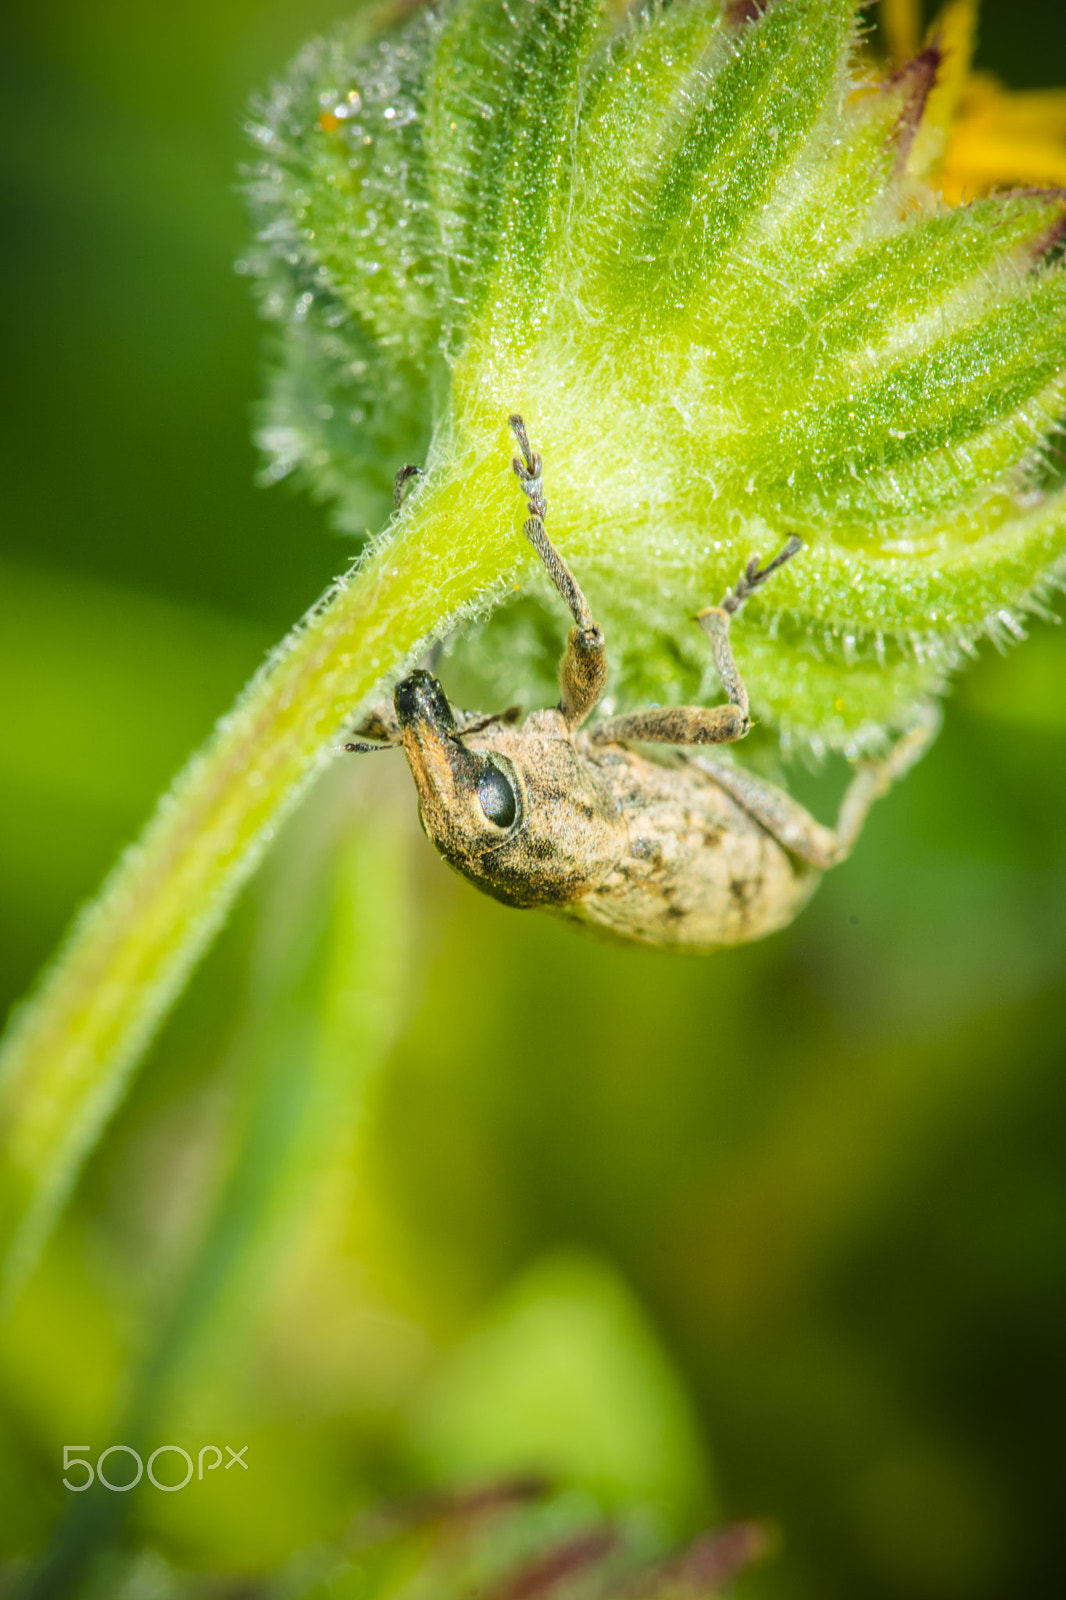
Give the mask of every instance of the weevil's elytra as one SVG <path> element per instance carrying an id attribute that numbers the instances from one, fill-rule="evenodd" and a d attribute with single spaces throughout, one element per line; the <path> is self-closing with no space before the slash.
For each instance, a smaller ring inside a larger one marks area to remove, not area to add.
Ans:
<path id="1" fill-rule="evenodd" d="M 858 764 L 833 830 L 819 823 L 785 792 L 746 771 L 693 755 L 673 766 L 651 760 L 632 745 L 663 744 L 688 747 L 736 742 L 751 730 L 748 697 L 732 653 L 729 627 L 747 598 L 802 548 L 795 537 L 763 568 L 754 558 L 720 604 L 699 613 L 727 699 L 715 707 L 654 707 L 585 725 L 603 694 L 608 670 L 605 638 L 577 581 L 547 535 L 541 456 L 532 449 L 521 417 L 510 418 L 520 452 L 512 463 L 529 507 L 524 530 L 574 619 L 560 667 L 560 700 L 555 708 L 533 712 L 517 727 L 517 707 L 495 717 L 455 711 L 433 674 L 417 669 L 397 686 L 392 707 L 376 708 L 359 731 L 386 744 L 348 744 L 350 750 L 382 749 L 402 743 L 416 785 L 422 825 L 444 859 L 483 891 L 515 907 L 548 906 L 616 936 L 656 945 L 703 949 L 755 940 L 789 923 L 808 900 L 822 872 L 847 857 L 873 803 L 920 758 L 937 731 L 934 713 L 900 739 L 887 758 Z M 397 476 L 397 501 L 414 472 L 407 467 Z"/>

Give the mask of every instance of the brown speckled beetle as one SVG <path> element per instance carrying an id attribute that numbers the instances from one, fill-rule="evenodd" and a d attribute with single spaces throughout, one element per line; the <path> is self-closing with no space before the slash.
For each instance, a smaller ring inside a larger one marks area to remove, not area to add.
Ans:
<path id="1" fill-rule="evenodd" d="M 691 756 L 671 766 L 655 762 L 631 747 L 656 743 L 688 747 L 736 742 L 750 730 L 748 697 L 732 654 L 729 625 L 748 597 L 802 547 L 796 537 L 763 569 L 754 558 L 720 605 L 700 611 L 697 621 L 707 635 L 727 701 L 714 707 L 656 707 L 584 725 L 603 693 L 608 671 L 604 637 L 575 578 L 546 535 L 541 457 L 531 447 L 521 417 L 510 419 L 521 454 L 512 463 L 529 506 L 524 531 L 574 618 L 560 669 L 560 702 L 515 724 L 516 710 L 489 718 L 452 709 L 438 680 L 426 670 L 413 671 L 396 686 L 393 707 L 374 712 L 360 731 L 387 744 L 349 744 L 351 750 L 378 749 L 402 743 L 418 790 L 422 825 L 444 859 L 483 891 L 514 907 L 547 906 L 615 935 L 651 944 L 703 949 L 757 939 L 789 923 L 808 900 L 823 872 L 848 856 L 871 806 L 922 754 L 937 731 L 933 714 L 899 740 L 887 758 L 858 764 L 833 829 L 823 826 L 782 790 L 738 767 Z M 397 499 L 412 469 L 397 477 Z"/>

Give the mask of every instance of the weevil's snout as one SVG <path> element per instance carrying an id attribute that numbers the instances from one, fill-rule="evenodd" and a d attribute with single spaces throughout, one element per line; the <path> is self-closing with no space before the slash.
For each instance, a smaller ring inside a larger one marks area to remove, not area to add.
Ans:
<path id="1" fill-rule="evenodd" d="M 519 730 L 500 725 L 465 736 L 477 741 L 472 749 L 458 733 L 457 722 L 440 684 L 427 672 L 418 670 L 400 683 L 395 692 L 395 706 L 407 759 L 418 790 L 422 826 L 447 862 L 486 892 L 510 904 L 520 906 L 561 903 L 578 898 L 604 877 L 625 850 L 625 825 L 609 792 L 576 750 L 557 713 L 544 713 Z"/>
<path id="2" fill-rule="evenodd" d="M 421 728 L 430 728 L 443 735 L 456 729 L 455 717 L 441 685 L 428 671 L 417 669 L 397 685 L 394 695 L 394 705 L 397 717 L 406 740 L 409 728 L 413 732 Z"/>
<path id="3" fill-rule="evenodd" d="M 469 858 L 500 845 L 521 823 L 523 807 L 519 782 L 510 761 L 479 750 L 468 750 L 457 736 L 457 722 L 440 683 L 428 672 L 418 669 L 396 686 L 394 704 L 410 769 L 418 790 L 423 826 L 436 845 L 449 859 Z"/>

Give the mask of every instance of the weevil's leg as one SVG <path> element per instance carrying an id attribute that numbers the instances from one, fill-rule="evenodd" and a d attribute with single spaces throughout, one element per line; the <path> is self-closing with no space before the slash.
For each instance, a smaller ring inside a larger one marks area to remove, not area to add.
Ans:
<path id="1" fill-rule="evenodd" d="M 709 707 L 655 707 L 610 718 L 596 724 L 590 731 L 590 738 L 597 743 L 620 743 L 633 742 L 662 743 L 688 746 L 731 743 L 743 738 L 751 728 L 746 709 L 732 704 Z"/>
<path id="2" fill-rule="evenodd" d="M 394 507 L 397 511 L 401 508 L 411 485 L 411 480 L 424 475 L 424 468 L 414 464 L 406 464 L 399 469 L 395 475 L 393 491 Z"/>
<path id="3" fill-rule="evenodd" d="M 462 737 L 475 734 L 495 725 L 512 726 L 521 718 L 523 708 L 519 705 L 511 705 L 500 713 L 483 715 L 473 712 L 454 711 L 459 725 L 455 737 Z"/>
<path id="4" fill-rule="evenodd" d="M 836 826 L 837 860 L 844 860 L 853 849 L 872 805 L 888 793 L 892 786 L 906 775 L 927 751 L 939 733 L 942 717 L 939 705 L 929 702 L 923 708 L 921 718 L 916 725 L 898 739 L 886 757 L 862 762 L 842 800 Z"/>
<path id="5" fill-rule="evenodd" d="M 719 606 L 707 608 L 698 614 L 697 621 L 710 641 L 717 671 L 730 704 L 736 707 L 746 724 L 745 733 L 750 726 L 748 695 L 733 655 L 730 637 L 731 618 L 739 612 L 746 600 L 777 570 L 800 551 L 803 541 L 793 535 L 774 559 L 764 568 L 759 567 L 757 558 L 750 559 L 740 579 L 732 590 L 728 590 Z"/>
<path id="6" fill-rule="evenodd" d="M 872 805 L 912 768 L 933 742 L 940 727 L 939 709 L 929 705 L 918 724 L 900 738 L 885 758 L 861 762 L 842 800 L 835 828 L 827 828 L 782 790 L 740 768 L 717 763 L 700 762 L 703 769 L 764 828 L 788 850 L 822 872 L 846 859 L 852 850 Z"/>
<path id="7" fill-rule="evenodd" d="M 702 769 L 782 846 L 818 870 L 825 870 L 841 859 L 836 831 L 820 823 L 798 802 L 781 789 L 740 767 L 696 759 Z"/>
<path id="8" fill-rule="evenodd" d="M 803 546 L 798 537 L 791 537 L 780 553 L 761 570 L 757 558 L 751 559 L 734 589 L 727 591 L 720 606 L 704 609 L 696 619 L 710 640 L 718 674 L 727 695 L 727 704 L 713 707 L 681 707 L 655 708 L 606 720 L 591 732 L 596 742 L 658 742 L 685 745 L 727 744 L 743 738 L 751 729 L 748 695 L 734 658 L 730 640 L 730 621 L 750 595 Z"/>
<path id="9" fill-rule="evenodd" d="M 351 731 L 361 738 L 382 741 L 388 744 L 401 742 L 401 729 L 392 702 L 383 700 L 369 707 L 358 724 Z"/>
<path id="10" fill-rule="evenodd" d="M 531 447 L 522 417 L 513 414 L 509 420 L 521 453 L 512 463 L 527 500 L 530 514 L 524 523 L 524 533 L 542 561 L 554 585 L 571 612 L 576 625 L 570 630 L 559 674 L 561 695 L 559 707 L 571 732 L 581 725 L 599 701 L 606 683 L 608 668 L 603 630 L 594 620 L 586 599 L 571 571 L 548 537 L 543 523 L 548 509 L 543 489 L 543 460 Z"/>
<path id="11" fill-rule="evenodd" d="M 346 742 L 343 747 L 348 753 L 369 753 L 398 747 L 402 743 L 399 725 L 392 707 L 382 703 L 369 710 L 358 725 L 352 729 L 352 733 L 363 736 L 356 741 Z M 366 740 L 375 741 L 369 744 Z"/>

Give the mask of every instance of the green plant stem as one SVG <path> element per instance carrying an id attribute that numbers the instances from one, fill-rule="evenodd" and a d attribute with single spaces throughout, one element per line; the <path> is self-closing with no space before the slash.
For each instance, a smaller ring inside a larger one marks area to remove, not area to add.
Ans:
<path id="1" fill-rule="evenodd" d="M 508 456 L 496 454 L 495 468 L 426 481 L 386 541 L 376 546 L 357 570 L 334 587 L 274 653 L 160 804 L 141 839 L 123 856 L 96 901 L 79 915 L 64 947 L 35 994 L 18 1012 L 0 1056 L 0 1249 L 5 1303 L 25 1282 L 87 1155 L 122 1097 L 132 1071 L 287 810 L 330 756 L 339 730 L 426 639 L 478 600 L 521 564 L 524 552 L 507 525 L 517 508 L 499 491 Z"/>

